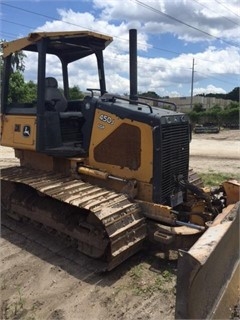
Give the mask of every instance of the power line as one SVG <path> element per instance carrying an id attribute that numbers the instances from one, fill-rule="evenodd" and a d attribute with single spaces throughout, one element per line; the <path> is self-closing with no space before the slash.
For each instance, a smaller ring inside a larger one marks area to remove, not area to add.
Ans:
<path id="1" fill-rule="evenodd" d="M 88 30 L 93 31 L 95 30 L 91 29 L 75 24 L 62 20 L 58 19 L 54 17 L 32 11 L 15 6 L 9 4 L 3 3 L 1 4 L 3 5 L 17 9 L 26 12 L 40 16 L 50 19 L 61 21 L 70 25 L 81 27 Z M 153 11 L 164 15 L 178 22 L 186 25 L 187 26 L 211 36 L 222 41 L 224 40 L 209 34 L 206 32 L 192 26 L 180 20 L 166 14 L 150 6 L 143 4 L 141 1 L 135 0 L 137 3 Z M 7 20 L 3 19 L 0 19 L 2 21 L 13 24 L 32 29 L 34 29 L 34 27 L 32 27 L 22 24 Z M 178 52 L 165 49 L 153 46 L 154 49 L 167 52 L 169 53 L 178 54 L 183 54 L 180 52 Z M 179 67 L 176 69 L 184 69 L 189 70 L 190 68 Z M 213 62 L 215 61 L 212 61 L 204 59 L 198 59 L 199 60 Z M 128 41 L 128 40 L 117 37 L 116 37 L 123 41 Z M 220 81 L 227 82 L 226 81 L 216 78 L 215 79 Z M 173 69 L 168 67 L 167 68 L 164 66 L 165 69 Z M 152 58 L 148 56 L 147 56 L 147 58 Z M 115 58 L 117 60 L 121 60 L 116 58 Z M 228 82 L 226 83 L 230 83 L 232 82 Z M 198 1 L 193 0 L 196 2 Z M 163 67 L 158 67 L 161 68 Z M 197 72 L 200 73 L 202 72 Z"/>
<path id="2" fill-rule="evenodd" d="M 201 3 L 200 3 L 196 0 L 191 0 L 193 1 L 199 5 L 200 5 L 205 8 L 213 12 L 216 12 L 205 5 Z M 221 17 L 238 26 L 240 26 L 240 24 L 226 17 L 221 15 Z"/>
<path id="3" fill-rule="evenodd" d="M 17 37 L 18 37 L 18 35 L 13 33 L 5 32 L 1 32 L 1 34 L 5 34 L 9 36 L 11 37 L 9 38 L 13 38 L 13 39 Z"/>
<path id="4" fill-rule="evenodd" d="M 8 4 L 2 3 L 4 5 L 12 7 L 16 9 L 17 9 L 28 12 L 29 13 L 38 15 L 52 19 L 56 20 L 61 21 L 64 23 L 65 23 L 76 26 L 81 27 L 90 31 L 95 31 L 97 30 L 90 29 L 79 25 L 73 24 L 69 22 L 67 22 L 63 20 L 57 19 L 58 18 L 48 16 L 33 12 L 34 11 L 25 10 L 25 9 L 14 6 Z M 35 28 L 21 24 L 11 21 L 3 19 L 0 19 L 0 21 L 2 21 L 13 24 L 28 28 L 33 29 Z M 152 47 L 158 50 L 170 53 L 177 54 L 181 54 L 181 52 L 178 52 L 157 47 Z M 122 41 L 129 41 L 126 39 L 120 38 L 118 37 L 114 37 L 119 39 Z M 141 44 L 139 41 L 138 44 Z"/>
<path id="5" fill-rule="evenodd" d="M 182 52 L 170 50 L 164 48 L 153 46 L 151 46 L 151 49 L 155 49 L 156 50 L 165 52 L 170 53 L 176 55 L 180 55 L 184 53 Z M 34 27 L 22 24 L 15 22 L 0 18 L 0 22 L 1 21 L 12 24 L 24 27 L 24 28 L 33 29 L 34 29 Z M 214 63 L 215 61 L 210 60 L 206 59 L 196 58 L 201 61 L 206 61 Z M 115 37 L 122 41 L 127 41 L 129 40 L 125 39 L 119 37 Z M 152 57 L 149 55 L 146 56 L 142 55 L 143 57 L 150 58 L 155 58 L 157 57 Z M 138 43 L 138 44 L 143 45 L 143 43 L 139 42 Z M 86 28 L 84 29 L 91 30 L 87 28 Z M 17 34 L 16 37 L 19 37 Z M 22 10 L 24 9 L 19 8 Z M 193 58 L 191 57 L 190 57 L 191 59 Z"/>
<path id="6" fill-rule="evenodd" d="M 209 78 L 222 82 L 235 85 L 235 83 L 221 79 L 213 76 L 212 75 L 210 76 L 207 74 L 199 71 L 195 71 L 196 73 L 201 74 L 208 78 Z"/>
<path id="7" fill-rule="evenodd" d="M 192 71 L 191 86 L 191 99 L 190 106 L 192 109 L 193 105 L 193 91 L 194 77 L 194 58 L 193 60 L 192 67 Z"/>
<path id="8" fill-rule="evenodd" d="M 6 22 L 12 24 L 24 27 L 29 29 L 33 29 L 35 28 L 22 24 L 7 20 L 3 19 L 0 19 L 0 21 Z"/>
<path id="9" fill-rule="evenodd" d="M 175 67 L 169 67 L 171 66 L 166 67 L 166 65 L 158 65 L 157 68 L 162 69 L 160 68 L 164 68 L 164 70 L 189 70 L 189 72 L 191 68 L 183 67 L 178 66 L 180 67 L 173 66 Z M 27 28 L 34 28 L 29 26 L 28 26 L 16 23 L 16 22 L 11 21 L 3 19 L 0 19 L 0 21 L 2 21 L 10 23 L 17 25 L 23 26 Z M 167 50 L 160 48 L 154 47 L 155 49 L 172 53 L 176 54 L 180 54 L 182 53 L 178 52 Z M 212 78 L 219 81 L 231 84 L 235 84 L 234 83 L 220 79 L 215 77 L 210 77 L 211 78 Z M 142 55 L 143 56 L 139 56 L 139 58 L 154 59 L 160 58 L 158 57 L 153 57 Z M 124 59 L 118 58 L 114 57 L 116 58 L 111 58 L 112 60 L 119 61 L 128 62 L 128 59 Z M 9 34 L 16 37 L 20 37 L 18 35 L 11 33 L 3 32 L 1 33 Z M 213 61 L 202 59 L 197 58 L 197 60 L 204 61 L 215 62 Z M 193 71 L 195 72 L 204 75 L 208 77 L 208 75 L 198 71 Z M 138 62 L 138 65 L 140 66 L 144 66 L 147 64 Z M 121 39 L 124 40 L 126 39 Z"/>
<path id="10" fill-rule="evenodd" d="M 41 17 L 48 18 L 46 19 L 51 19 L 63 22 L 67 24 L 79 27 L 84 28 L 86 29 L 86 28 L 80 25 L 68 22 L 68 21 L 61 20 L 55 17 L 50 16 L 43 14 L 32 11 L 25 9 L 15 6 L 2 2 L 1 4 L 6 6 L 20 10 L 24 12 L 26 12 L 32 14 L 37 15 Z M 87 29 L 89 30 L 90 30 L 92 29 Z"/>
<path id="11" fill-rule="evenodd" d="M 154 49 L 165 52 L 177 55 L 181 55 L 183 53 L 181 52 L 180 52 L 169 50 L 163 48 L 152 46 L 152 49 Z M 0 22 L 1 21 L 9 23 L 16 25 L 26 27 L 24 28 L 34 29 L 34 27 L 29 26 L 21 24 L 11 21 L 3 19 L 0 18 Z M 126 39 L 122 39 L 124 38 L 115 37 L 121 40 L 122 41 L 129 41 Z M 145 56 L 150 58 L 154 58 L 156 57 Z M 138 44 L 143 45 L 143 43 L 138 42 Z M 89 30 L 88 28 L 87 30 Z"/>
<path id="12" fill-rule="evenodd" d="M 220 5 L 226 9 L 234 15 L 239 18 L 240 18 L 240 16 L 234 12 L 230 9 L 228 9 L 230 8 L 224 5 L 224 4 L 217 0 L 213 0 L 216 2 Z"/>
<path id="13" fill-rule="evenodd" d="M 81 27 L 90 31 L 97 31 L 95 30 L 80 26 L 80 25 L 73 24 L 69 22 L 63 21 L 54 17 L 52 17 L 38 13 L 21 8 L 11 5 L 3 3 L 2 4 L 4 5 L 27 12 L 33 14 L 35 14 L 39 16 L 47 17 L 47 18 L 56 20 L 61 21 L 64 23 L 65 23 L 76 26 Z M 161 51 L 178 55 L 183 54 L 180 52 L 174 51 L 165 49 L 163 48 L 153 46 L 151 47 L 157 50 Z M 12 21 L 1 19 L 0 20 L 3 21 L 13 24 L 21 26 L 32 29 L 34 29 L 34 27 L 32 27 L 17 23 Z M 114 37 L 119 39 L 122 41 L 129 41 L 126 39 L 120 38 L 118 37 Z M 139 41 L 138 44 L 141 44 Z"/>
<path id="14" fill-rule="evenodd" d="M 214 38 L 225 43 L 230 44 L 228 45 L 239 47 L 237 44 L 234 44 L 224 40 L 224 39 L 221 38 L 213 35 L 205 31 L 193 26 L 163 12 L 162 11 L 148 5 L 138 0 L 130 0 L 135 2 L 141 6 L 154 12 L 158 14 L 163 15 L 170 19 L 187 26 L 188 27 L 193 29 L 206 35 Z M 82 26 L 77 24 L 76 24 L 50 16 L 32 11 L 25 9 L 12 5 L 2 2 L 2 6 L 3 5 L 10 7 L 26 12 L 40 16 L 46 18 L 64 22 L 65 23 L 69 25 L 78 26 L 76 27 L 86 28 Z M 95 30 L 88 28 L 88 30 L 92 31 L 96 31 Z"/>
<path id="15" fill-rule="evenodd" d="M 224 40 L 224 39 L 221 38 L 213 35 L 205 31 L 193 26 L 178 19 L 161 11 L 162 10 L 157 9 L 138 0 L 131 0 L 143 7 L 156 13 L 164 16 L 174 21 L 184 25 L 192 29 L 202 33 L 210 37 L 212 37 L 218 40 L 228 44 L 232 46 L 235 45 L 233 46 L 240 47 L 236 44 L 234 44 Z"/>

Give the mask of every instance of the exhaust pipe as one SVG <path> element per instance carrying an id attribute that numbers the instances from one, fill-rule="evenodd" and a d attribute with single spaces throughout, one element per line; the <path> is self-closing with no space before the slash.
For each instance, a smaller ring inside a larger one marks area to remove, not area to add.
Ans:
<path id="1" fill-rule="evenodd" d="M 129 73 L 130 71 L 130 100 L 135 101 L 139 100 L 138 99 L 137 93 L 138 95 L 137 88 L 137 30 L 135 29 L 130 29 L 129 32 L 129 54 L 130 59 L 129 64 L 130 68 Z M 137 101 L 136 103 L 133 104 L 137 104 Z"/>

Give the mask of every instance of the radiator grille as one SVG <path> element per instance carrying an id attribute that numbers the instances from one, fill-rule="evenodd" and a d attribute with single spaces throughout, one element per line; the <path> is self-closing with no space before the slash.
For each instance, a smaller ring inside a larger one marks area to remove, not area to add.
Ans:
<path id="1" fill-rule="evenodd" d="M 176 188 L 176 179 L 179 175 L 183 175 L 184 179 L 187 179 L 188 175 L 189 149 L 189 130 L 188 123 L 184 124 L 182 123 L 180 124 L 175 124 L 163 126 L 161 132 L 162 132 L 161 141 L 162 139 L 161 148 L 161 197 L 163 202 L 169 203 L 169 198 L 172 193 L 178 191 Z"/>
<path id="2" fill-rule="evenodd" d="M 62 142 L 74 142 L 81 141 L 82 139 L 81 129 L 82 123 L 82 119 L 68 118 L 70 119 L 60 119 L 61 123 L 61 128 Z"/>

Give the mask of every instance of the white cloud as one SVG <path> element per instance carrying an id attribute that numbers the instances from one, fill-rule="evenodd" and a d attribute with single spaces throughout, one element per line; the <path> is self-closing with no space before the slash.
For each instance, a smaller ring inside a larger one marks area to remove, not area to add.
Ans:
<path id="1" fill-rule="evenodd" d="M 194 88 L 193 93 L 194 95 L 201 94 L 217 93 L 221 93 L 225 94 L 227 92 L 223 89 L 218 87 L 216 87 L 213 85 L 208 85 L 207 87 L 203 88 Z"/>
<path id="2" fill-rule="evenodd" d="M 76 12 L 72 10 L 58 9 L 60 21 L 48 21 L 36 30 L 41 31 L 80 30 L 85 29 L 110 35 L 115 39 L 104 52 L 106 81 L 108 91 L 122 93 L 129 92 L 129 56 L 128 29 L 133 28 L 138 28 L 138 87 L 140 92 L 155 91 L 161 96 L 170 95 L 185 95 L 190 92 L 193 57 L 195 61 L 195 87 L 199 86 L 199 82 L 210 78 L 208 83 L 213 83 L 213 78 L 223 79 L 224 75 L 238 76 L 240 69 L 239 48 L 226 45 L 219 49 L 216 43 L 207 47 L 203 46 L 198 52 L 178 55 L 172 58 L 164 56 L 159 51 L 159 56 L 150 57 L 151 49 L 155 44 L 151 41 L 156 37 L 164 33 L 176 35 L 179 39 L 183 39 L 190 49 L 189 42 L 207 40 L 204 35 L 162 15 L 137 4 L 134 0 L 119 1 L 115 0 L 94 0 L 95 13 L 83 12 Z M 230 11 L 225 10 L 220 6 L 213 7 L 213 1 L 202 0 L 197 2 L 180 0 L 173 1 L 161 0 L 152 0 L 146 4 L 178 19 L 217 35 L 229 41 L 236 40 L 237 29 L 236 18 Z M 83 61 L 79 62 L 77 67 L 71 68 L 71 85 L 78 85 L 83 91 L 88 87 L 98 87 L 98 81 L 96 75 L 96 62 L 91 56 L 87 63 Z M 225 91 L 217 85 L 210 85 L 205 88 L 195 88 L 196 94 L 201 90 L 216 90 Z M 51 71 L 58 77 L 60 72 L 57 63 L 52 60 Z M 230 0 L 226 5 L 234 12 L 237 6 L 237 1 Z M 232 84 L 232 88 L 237 85 Z"/>
<path id="3" fill-rule="evenodd" d="M 123 1 L 109 0 L 93 0 L 94 3 L 97 8 L 102 10 L 101 18 L 108 21 L 116 19 L 121 19 L 127 21 L 140 21 L 145 31 L 155 33 L 165 33 L 166 31 L 177 35 L 178 38 L 186 41 L 213 40 L 215 39 L 205 33 L 211 34 L 216 37 L 231 41 L 239 42 L 239 17 L 234 13 L 239 12 L 239 3 L 234 0 L 230 0 L 224 5 L 218 4 L 213 1 L 203 0 L 198 1 L 172 0 L 161 0 L 141 1 L 127 0 Z M 185 24 L 178 22 L 183 21 Z M 202 30 L 205 34 L 199 31 Z M 193 26 L 193 28 L 188 27 Z"/>

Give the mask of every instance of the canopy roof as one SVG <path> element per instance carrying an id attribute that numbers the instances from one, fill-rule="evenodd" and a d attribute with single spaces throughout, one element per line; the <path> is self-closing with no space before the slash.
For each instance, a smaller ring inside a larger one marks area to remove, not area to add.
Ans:
<path id="1" fill-rule="evenodd" d="M 44 39 L 47 39 L 47 53 L 56 55 L 68 63 L 82 58 L 92 54 L 98 50 L 104 50 L 111 42 L 113 40 L 112 37 L 101 34 L 88 31 L 63 31 L 61 32 L 43 32 L 31 33 L 26 37 L 22 38 L 9 42 L 3 43 L 3 57 L 6 57 L 13 53 L 21 50 L 25 50 L 29 51 L 38 52 L 37 44 Z"/>

